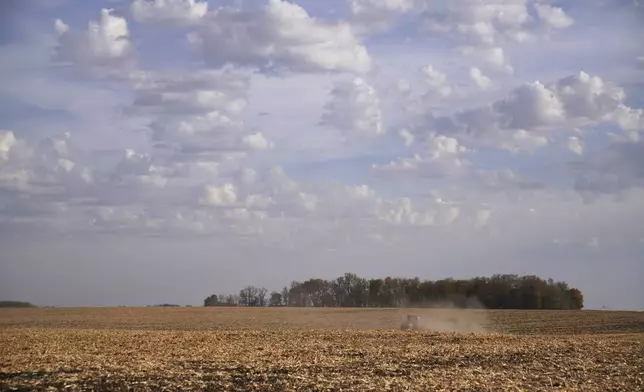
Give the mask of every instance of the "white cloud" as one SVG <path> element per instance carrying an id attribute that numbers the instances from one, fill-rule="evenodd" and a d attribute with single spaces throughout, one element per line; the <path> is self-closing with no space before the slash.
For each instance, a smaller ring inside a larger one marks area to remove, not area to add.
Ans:
<path id="1" fill-rule="evenodd" d="M 534 6 L 538 16 L 543 21 L 548 25 L 552 27 L 557 29 L 564 28 L 571 26 L 575 21 L 565 13 L 562 8 L 556 7 L 546 4 L 535 4 Z"/>
<path id="2" fill-rule="evenodd" d="M 247 208 L 254 208 L 265 209 L 271 205 L 275 203 L 272 197 L 266 195 L 256 194 L 252 194 L 247 196 L 245 200 L 245 204 Z"/>
<path id="3" fill-rule="evenodd" d="M 445 97 L 451 95 L 452 89 L 447 80 L 447 76 L 443 73 L 436 69 L 431 65 L 427 65 L 421 69 L 425 81 L 429 87 L 430 93 Z"/>
<path id="4" fill-rule="evenodd" d="M 411 84 L 407 80 L 400 78 L 396 83 L 396 87 L 399 92 L 403 94 L 408 94 L 411 90 Z"/>
<path id="5" fill-rule="evenodd" d="M 511 129 L 532 129 L 541 125 L 551 125 L 562 121 L 565 117 L 564 106 L 559 97 L 550 89 L 539 82 L 525 84 L 521 87 L 514 90 L 507 99 L 502 100 L 495 103 L 495 111 L 500 114 L 504 123 Z"/>
<path id="6" fill-rule="evenodd" d="M 62 36 L 63 35 L 69 31 L 69 26 L 59 19 L 56 19 L 54 25 L 55 31 L 58 36 Z"/>
<path id="7" fill-rule="evenodd" d="M 16 144 L 16 140 L 12 131 L 0 131 L 0 158 L 7 159 L 9 154 L 10 149 Z"/>
<path id="8" fill-rule="evenodd" d="M 247 98 L 248 81 L 244 76 L 237 73 L 225 71 L 202 71 L 187 74 L 179 74 L 175 72 L 141 72 L 131 77 L 135 95 L 129 112 L 150 119 L 149 126 L 152 132 L 152 141 L 163 147 L 186 154 L 196 155 L 203 154 L 217 155 L 252 149 L 269 149 L 273 145 L 261 135 L 256 133 L 243 135 L 242 115 L 248 103 Z"/>
<path id="9" fill-rule="evenodd" d="M 424 7 L 424 0 L 350 0 L 350 10 L 353 16 L 352 24 L 358 32 L 373 33 L 377 33 L 386 31 L 393 27 L 397 22 L 397 17 L 414 12 L 418 14 Z"/>
<path id="10" fill-rule="evenodd" d="M 251 184 L 256 182 L 258 177 L 258 175 L 256 171 L 250 168 L 244 168 L 240 171 L 239 178 L 240 182 L 244 184 Z"/>
<path id="11" fill-rule="evenodd" d="M 203 193 L 199 200 L 200 204 L 210 206 L 230 206 L 235 204 L 237 200 L 237 196 L 235 186 L 232 184 L 228 183 L 219 187 L 212 185 L 206 185 L 203 189 Z"/>
<path id="12" fill-rule="evenodd" d="M 23 140 L 15 138 L 11 133 L 5 133 L 4 138 L 0 138 L 0 190 L 10 191 L 10 199 L 16 197 L 28 210 L 32 208 L 31 204 L 42 202 L 56 202 L 64 204 L 69 200 L 84 195 L 90 188 L 94 180 L 92 170 L 79 163 L 79 152 L 70 142 L 70 133 L 58 135 L 43 139 L 32 145 Z M 38 195 L 48 198 L 44 201 L 31 198 Z"/>
<path id="13" fill-rule="evenodd" d="M 370 14 L 384 11 L 407 12 L 413 9 L 417 5 L 418 1 L 416 0 L 350 0 L 351 11 L 355 14 Z"/>
<path id="14" fill-rule="evenodd" d="M 317 208 L 319 201 L 316 195 L 303 192 L 298 192 L 296 196 L 296 206 L 303 210 L 307 212 L 314 212 Z"/>
<path id="15" fill-rule="evenodd" d="M 561 79 L 556 83 L 549 86 L 553 93 L 558 96 L 564 107 L 568 116 L 570 117 L 588 120 L 597 120 L 615 111 L 625 98 L 625 94 L 623 89 L 611 83 L 607 83 L 597 76 L 592 76 L 587 73 L 582 71 L 577 74 Z"/>
<path id="16" fill-rule="evenodd" d="M 405 142 L 405 146 L 409 147 L 410 146 L 414 143 L 415 139 L 414 135 L 410 133 L 407 129 L 402 129 L 399 133 L 400 137 L 403 138 L 404 142 Z"/>
<path id="17" fill-rule="evenodd" d="M 129 28 L 125 19 L 113 14 L 114 10 L 102 8 L 99 21 L 90 21 L 85 33 L 77 33 L 62 21 L 58 19 L 55 22 L 55 28 L 58 38 L 58 45 L 56 49 L 56 59 L 82 65 L 102 74 L 111 74 L 118 73 L 119 69 L 123 67 L 130 69 L 134 64 L 136 52 L 134 47 L 130 40 Z M 114 67 L 120 68 L 115 70 L 110 69 Z"/>
<path id="18" fill-rule="evenodd" d="M 327 104 L 321 120 L 322 124 L 337 128 L 348 134 L 354 133 L 369 135 L 379 135 L 385 133 L 386 130 L 383 121 L 383 117 L 380 108 L 380 101 L 376 90 L 361 78 L 355 78 L 351 81 L 338 83 L 331 92 L 331 99 Z"/>
<path id="19" fill-rule="evenodd" d="M 620 127 L 627 135 L 631 139 L 635 141 L 639 141 L 639 133 L 644 131 L 644 109 L 633 109 L 621 103 L 616 109 L 615 112 L 610 115 L 610 118 L 617 123 Z"/>
<path id="20" fill-rule="evenodd" d="M 363 184 L 364 185 L 359 185 L 345 186 L 345 190 L 351 199 L 359 199 L 357 200 L 366 199 L 370 199 L 375 198 L 376 194 L 375 191 L 368 186 Z"/>
<path id="21" fill-rule="evenodd" d="M 570 136 L 568 139 L 568 149 L 578 155 L 582 155 L 583 153 L 584 148 L 584 144 L 582 140 L 578 137 L 574 136 Z"/>
<path id="22" fill-rule="evenodd" d="M 492 45 L 502 41 L 504 37 L 525 34 L 530 17 L 525 0 L 515 0 L 491 3 L 482 0 L 462 1 L 451 2 L 446 5 L 435 4 L 423 13 L 422 31 L 433 34 L 440 34 L 455 37 L 461 42 L 478 45 Z"/>
<path id="23" fill-rule="evenodd" d="M 529 152 L 533 152 L 538 149 L 547 145 L 549 140 L 546 137 L 532 134 L 522 128 L 513 133 L 510 139 L 502 144 L 503 148 L 508 150 L 515 154 L 524 151 Z"/>
<path id="24" fill-rule="evenodd" d="M 547 145 L 547 138 L 554 132 L 569 132 L 577 127 L 595 125 L 620 117 L 624 123 L 630 123 L 629 110 L 621 106 L 625 97 L 622 89 L 595 76 L 581 72 L 578 74 L 563 78 L 553 83 L 545 84 L 538 81 L 525 84 L 513 90 L 504 98 L 482 107 L 460 111 L 450 117 L 425 118 L 425 122 L 409 128 L 411 133 L 417 138 L 428 132 L 439 132 L 447 135 L 470 139 L 477 139 L 484 145 L 527 147 L 538 147 Z"/>
<path id="25" fill-rule="evenodd" d="M 245 136 L 242 141 L 245 145 L 254 150 L 265 150 L 273 148 L 274 144 L 266 139 L 262 134 L 258 132 L 259 133 L 252 134 Z"/>
<path id="26" fill-rule="evenodd" d="M 374 169 L 383 174 L 389 173 L 396 175 L 406 172 L 409 172 L 422 177 L 454 177 L 465 173 L 469 167 L 470 163 L 466 156 L 468 150 L 459 143 L 456 139 L 440 135 L 430 135 L 426 138 L 422 148 L 423 154 L 415 154 L 410 158 L 399 158 L 387 164 L 381 165 L 373 165 Z"/>
<path id="27" fill-rule="evenodd" d="M 201 20 L 206 14 L 208 10 L 208 2 L 199 0 L 134 0 L 130 7 L 130 11 L 134 20 L 140 23 L 166 23 L 174 25 L 192 24 Z"/>
<path id="28" fill-rule="evenodd" d="M 431 135 L 427 140 L 428 151 L 433 159 L 438 159 L 445 156 L 451 156 L 461 154 L 467 152 L 467 149 L 461 145 L 459 143 L 456 139 L 448 137 L 441 135 Z"/>
<path id="29" fill-rule="evenodd" d="M 421 227 L 425 226 L 446 227 L 455 224 L 458 218 L 462 216 L 461 208 L 457 204 L 450 202 L 446 202 L 438 198 L 423 202 L 415 202 L 407 196 L 393 200 L 385 200 L 379 201 L 377 212 L 378 219 L 394 226 Z"/>
<path id="30" fill-rule="evenodd" d="M 480 69 L 476 67 L 471 67 L 469 73 L 470 78 L 474 81 L 477 86 L 482 89 L 487 89 L 491 87 L 492 83 L 490 78 L 484 75 Z"/>
<path id="31" fill-rule="evenodd" d="M 286 174 L 283 168 L 279 166 L 275 166 L 270 168 L 266 177 L 266 181 L 272 193 L 292 194 L 296 193 L 299 189 L 297 182 L 296 182 Z"/>
<path id="32" fill-rule="evenodd" d="M 494 47 L 478 47 L 468 46 L 457 49 L 463 54 L 467 56 L 472 56 L 482 61 L 482 64 L 497 70 L 511 73 L 514 72 L 513 67 L 509 64 L 502 47 L 498 46 Z"/>
<path id="33" fill-rule="evenodd" d="M 371 70 L 371 59 L 365 47 L 359 43 L 352 30 L 351 26 L 345 22 L 329 23 L 313 18 L 299 5 L 287 1 L 277 0 L 269 0 L 268 4 L 259 11 L 243 11 L 227 8 L 220 8 L 207 15 L 197 34 L 191 35 L 191 41 L 201 49 L 206 63 L 212 67 L 220 67 L 230 64 L 274 72 L 289 72 L 345 71 L 359 73 L 363 73 Z"/>

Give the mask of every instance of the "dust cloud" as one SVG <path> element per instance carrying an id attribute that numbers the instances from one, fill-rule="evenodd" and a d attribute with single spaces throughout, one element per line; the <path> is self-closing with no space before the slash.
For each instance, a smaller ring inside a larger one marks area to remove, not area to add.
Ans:
<path id="1" fill-rule="evenodd" d="M 463 299 L 459 298 L 457 299 L 449 299 L 438 301 L 425 302 L 417 304 L 404 310 L 403 316 L 401 322 L 401 329 L 410 329 L 439 332 L 475 333 L 496 332 L 487 309 L 477 298 L 469 298 Z"/>

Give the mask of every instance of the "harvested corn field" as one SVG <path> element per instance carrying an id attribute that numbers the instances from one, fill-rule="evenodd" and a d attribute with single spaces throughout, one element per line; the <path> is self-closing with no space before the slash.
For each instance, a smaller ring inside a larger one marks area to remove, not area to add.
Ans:
<path id="1" fill-rule="evenodd" d="M 613 390 L 634 391 L 644 389 L 644 314 L 636 312 L 581 312 L 414 310 L 423 320 L 438 319 L 437 325 L 462 325 L 466 321 L 488 332 L 474 332 L 398 331 L 407 310 L 309 309 L 290 309 L 118 308 L 114 309 L 40 309 L 4 310 L 0 312 L 0 389 L 5 390 L 196 390 L 268 391 L 297 390 L 327 391 L 336 390 L 376 391 L 389 390 L 580 390 L 586 391 Z"/>

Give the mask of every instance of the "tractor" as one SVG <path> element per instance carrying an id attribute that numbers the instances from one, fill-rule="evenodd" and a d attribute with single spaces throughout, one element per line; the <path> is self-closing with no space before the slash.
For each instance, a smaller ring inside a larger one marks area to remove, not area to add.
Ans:
<path id="1" fill-rule="evenodd" d="M 407 319 L 406 320 L 401 326 L 401 330 L 420 330 L 420 316 L 416 315 L 407 315 Z"/>

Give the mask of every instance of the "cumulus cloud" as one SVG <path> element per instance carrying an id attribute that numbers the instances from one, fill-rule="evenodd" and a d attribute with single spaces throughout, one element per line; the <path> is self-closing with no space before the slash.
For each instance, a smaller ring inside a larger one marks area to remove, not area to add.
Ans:
<path id="1" fill-rule="evenodd" d="M 540 4 L 536 3 L 534 6 L 538 16 L 543 22 L 552 27 L 557 29 L 564 28 L 571 26 L 575 21 L 565 13 L 562 8 L 552 6 L 548 4 Z"/>
<path id="2" fill-rule="evenodd" d="M 436 131 L 447 135 L 470 139 L 478 139 L 482 143 L 513 148 L 523 148 L 528 147 L 532 149 L 547 145 L 547 136 L 558 130 L 565 132 L 576 127 L 600 124 L 613 118 L 621 118 L 624 124 L 630 124 L 630 112 L 622 107 L 625 96 L 623 89 L 596 76 L 592 76 L 584 72 L 564 78 L 552 83 L 544 84 L 538 81 L 525 84 L 511 91 L 507 97 L 496 101 L 487 106 L 460 111 L 452 116 L 434 118 L 430 116 L 427 120 L 409 129 L 417 137 L 422 136 L 427 130 Z"/>
<path id="3" fill-rule="evenodd" d="M 447 76 L 443 73 L 436 69 L 431 65 L 427 65 L 421 69 L 424 79 L 428 86 L 429 86 L 430 94 L 437 94 L 444 97 L 451 95 L 452 89 L 447 80 Z"/>
<path id="4" fill-rule="evenodd" d="M 205 61 L 208 66 L 218 68 L 228 64 L 259 69 L 270 72 L 308 72 L 329 71 L 363 73 L 371 70 L 371 59 L 365 47 L 359 43 L 352 30 L 351 26 L 345 22 L 327 22 L 313 18 L 299 5 L 287 1 L 277 0 L 270 0 L 266 6 L 257 11 L 244 11 L 228 8 L 220 8 L 207 15 L 198 32 L 190 36 L 192 43 L 201 49 Z"/>
<path id="5" fill-rule="evenodd" d="M 331 99 L 327 104 L 325 108 L 326 110 L 321 119 L 321 124 L 331 126 L 341 130 L 348 134 L 355 133 L 369 135 L 379 135 L 385 133 L 385 127 L 383 121 L 383 116 L 380 109 L 380 101 L 376 90 L 363 79 L 358 77 L 351 81 L 338 83 L 331 92 Z"/>
<path id="6" fill-rule="evenodd" d="M 542 147 L 546 146 L 549 142 L 547 138 L 543 136 L 532 134 L 524 129 L 516 130 L 509 139 L 502 144 L 502 148 L 506 149 L 515 154 L 523 151 L 528 152 L 533 152 Z"/>
<path id="7" fill-rule="evenodd" d="M 201 196 L 199 200 L 200 204 L 211 206 L 230 206 L 235 204 L 237 200 L 236 190 L 233 184 L 228 184 L 223 185 L 219 187 L 212 185 L 206 185 L 203 190 L 203 194 Z"/>
<path id="8" fill-rule="evenodd" d="M 493 45 L 508 36 L 515 36 L 527 29 L 527 25 L 530 20 L 530 16 L 526 0 L 515 0 L 491 3 L 481 0 L 474 1 L 461 1 L 451 2 L 446 6 L 442 7 L 437 5 L 426 10 L 423 15 L 422 30 L 427 33 L 456 36 L 462 43 Z"/>
<path id="9" fill-rule="evenodd" d="M 514 0 L 498 2 L 491 2 L 483 0 L 466 1 L 453 1 L 445 4 L 428 2 L 423 2 L 423 7 L 417 7 L 420 18 L 420 32 L 432 36 L 437 36 L 454 46 L 458 52 L 480 62 L 480 65 L 494 70 L 512 73 L 514 69 L 505 50 L 506 44 L 517 43 L 525 43 L 537 41 L 544 32 L 549 32 L 543 26 L 558 29 L 562 29 L 572 25 L 573 21 L 561 8 L 526 0 Z"/>
<path id="10" fill-rule="evenodd" d="M 220 155 L 224 153 L 241 152 L 250 149 L 259 150 L 272 148 L 272 143 L 261 134 L 244 134 L 242 115 L 248 103 L 247 99 L 248 81 L 245 76 L 227 71 L 204 71 L 188 74 L 182 74 L 174 72 L 139 72 L 131 77 L 135 95 L 133 105 L 127 110 L 134 115 L 142 116 L 150 119 L 149 125 L 152 140 L 157 146 L 190 155 Z"/>
<path id="11" fill-rule="evenodd" d="M 482 89 L 487 89 L 491 87 L 492 83 L 491 79 L 483 74 L 481 70 L 479 68 L 475 67 L 471 67 L 469 73 L 470 78 L 474 81 L 477 86 Z"/>
<path id="12" fill-rule="evenodd" d="M 43 200 L 30 199 L 35 196 L 46 197 L 46 202 L 55 202 L 65 204 L 72 199 L 85 196 L 89 194 L 94 181 L 93 171 L 79 162 L 79 151 L 70 141 L 71 135 L 67 133 L 45 138 L 34 144 L 25 141 L 14 137 L 12 132 L 0 133 L 0 190 L 4 190 L 14 202 L 19 202 L 24 206 L 33 203 L 43 202 Z"/>
<path id="13" fill-rule="evenodd" d="M 273 148 L 274 144 L 266 139 L 262 134 L 258 132 L 258 133 L 248 135 L 243 137 L 242 141 L 245 145 L 254 150 L 265 150 Z"/>
<path id="14" fill-rule="evenodd" d="M 559 96 L 555 94 L 553 90 L 538 82 L 526 84 L 525 85 L 513 91 L 508 98 L 495 103 L 494 110 L 500 115 L 502 123 L 510 129 L 521 129 L 523 128 L 532 129 L 542 125 L 546 126 L 561 122 L 565 117 L 564 106 Z"/>
<path id="15" fill-rule="evenodd" d="M 414 210 L 413 203 L 410 198 L 401 198 L 401 199 L 390 202 L 381 207 L 378 214 L 379 219 L 391 224 L 396 225 L 425 226 L 431 225 L 433 222 L 433 216 L 427 212 L 419 212 Z"/>
<path id="16" fill-rule="evenodd" d="M 469 167 L 470 163 L 466 156 L 469 151 L 455 139 L 441 135 L 431 135 L 425 139 L 421 153 L 414 154 L 412 158 L 400 158 L 384 165 L 373 165 L 374 169 L 382 174 L 391 174 L 398 175 L 407 172 L 423 177 L 454 177 L 465 173 Z"/>
<path id="17" fill-rule="evenodd" d="M 415 206 L 413 201 L 409 198 L 404 197 L 396 200 L 382 202 L 378 210 L 378 218 L 383 221 L 395 226 L 403 225 L 408 226 L 448 226 L 453 224 L 461 215 L 461 209 L 454 203 L 444 201 L 440 199 L 434 199 L 424 203 L 416 203 L 421 205 Z"/>
<path id="18" fill-rule="evenodd" d="M 134 47 L 130 40 L 130 35 L 127 22 L 124 18 L 114 15 L 114 10 L 102 8 L 100 14 L 100 19 L 96 21 L 89 21 L 86 32 L 78 32 L 68 26 L 64 21 L 57 19 L 54 26 L 58 41 L 56 49 L 56 59 L 84 66 L 91 70 L 105 74 L 113 74 L 124 68 L 131 69 L 134 64 L 136 52 Z"/>
<path id="19" fill-rule="evenodd" d="M 397 17 L 413 12 L 417 13 L 424 8 L 424 0 L 350 0 L 350 8 L 353 18 L 352 23 L 359 32 L 370 33 L 377 33 L 386 31 L 394 26 L 397 22 Z"/>
<path id="20" fill-rule="evenodd" d="M 199 0 L 134 0 L 130 7 L 130 11 L 134 20 L 140 23 L 165 23 L 173 25 L 180 25 L 193 24 L 197 22 L 206 15 L 208 8 L 208 2 Z"/>
<path id="21" fill-rule="evenodd" d="M 245 200 L 245 204 L 247 208 L 254 208 L 265 209 L 271 205 L 275 203 L 272 197 L 266 195 L 256 194 L 252 194 L 247 196 Z"/>
<path id="22" fill-rule="evenodd" d="M 626 134 L 628 138 L 634 141 L 638 141 L 640 138 L 640 132 L 644 131 L 644 109 L 633 109 L 621 103 L 609 117 L 611 120 L 615 121 Z"/>
<path id="23" fill-rule="evenodd" d="M 583 153 L 584 148 L 584 144 L 582 140 L 578 137 L 574 136 L 570 136 L 568 139 L 568 143 L 567 145 L 569 150 L 578 155 L 582 155 Z"/>
<path id="24" fill-rule="evenodd" d="M 110 174 L 110 181 L 112 184 L 129 185 L 131 190 L 146 188 L 164 188 L 168 181 L 166 176 L 173 174 L 165 167 L 154 164 L 151 154 L 139 153 L 131 149 L 126 149 L 123 154 L 121 159 Z"/>
<path id="25" fill-rule="evenodd" d="M 413 9 L 419 2 L 416 0 L 350 0 L 351 11 L 355 14 L 370 14 L 385 11 L 407 12 Z"/>
<path id="26" fill-rule="evenodd" d="M 470 56 L 478 59 L 482 61 L 482 64 L 493 69 L 511 73 L 515 70 L 509 63 L 505 55 L 503 48 L 498 46 L 492 47 L 478 47 L 468 46 L 459 48 L 459 51 L 466 56 Z"/>
<path id="27" fill-rule="evenodd" d="M 9 150 L 15 145 L 16 141 L 14 134 L 10 131 L 0 131 L 0 158 L 7 159 L 9 154 Z"/>

